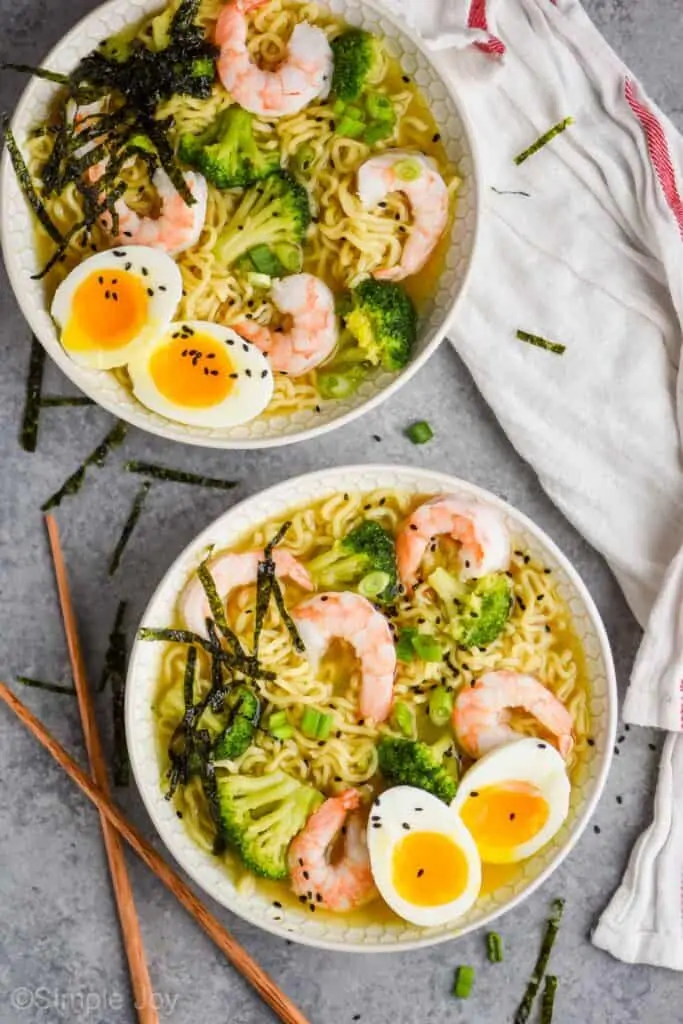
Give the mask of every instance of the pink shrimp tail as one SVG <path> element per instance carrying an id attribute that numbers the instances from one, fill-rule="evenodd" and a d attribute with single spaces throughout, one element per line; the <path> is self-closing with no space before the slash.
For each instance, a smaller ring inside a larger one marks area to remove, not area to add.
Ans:
<path id="1" fill-rule="evenodd" d="M 350 788 L 345 791 L 337 798 L 347 812 L 356 810 L 360 804 L 360 795 L 356 789 Z"/>

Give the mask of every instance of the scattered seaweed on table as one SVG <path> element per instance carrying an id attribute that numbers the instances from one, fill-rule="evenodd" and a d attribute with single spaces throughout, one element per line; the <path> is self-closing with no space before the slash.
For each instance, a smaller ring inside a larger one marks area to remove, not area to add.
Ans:
<path id="1" fill-rule="evenodd" d="M 66 686 L 29 677 L 23 676 L 17 676 L 16 681 L 25 686 L 42 690 L 53 693 L 75 695 L 76 692 L 73 686 Z"/>
<path id="2" fill-rule="evenodd" d="M 28 452 L 35 452 L 37 444 L 41 398 L 42 384 L 46 359 L 46 351 L 34 334 L 32 337 L 25 400 L 20 437 L 21 447 Z"/>
<path id="3" fill-rule="evenodd" d="M 554 975 L 546 975 L 545 979 L 544 990 L 542 996 L 540 1024 L 552 1024 L 555 996 L 558 984 L 558 978 Z"/>
<path id="4" fill-rule="evenodd" d="M 131 510 L 120 535 L 109 563 L 108 574 L 111 578 L 118 569 L 122 555 L 140 517 L 148 493 L 151 487 L 151 482 L 145 481 L 139 489 L 134 499 Z"/>
<path id="5" fill-rule="evenodd" d="M 125 438 L 127 431 L 127 425 L 120 420 L 114 426 L 100 443 L 73 474 L 71 474 L 59 489 L 45 501 L 41 507 L 43 512 L 59 506 L 65 497 L 74 495 L 79 492 L 84 482 L 87 470 L 90 466 L 94 465 L 101 468 L 111 450 L 121 444 Z"/>
<path id="6" fill-rule="evenodd" d="M 514 1024 L 526 1024 L 532 1009 L 535 998 L 546 971 L 549 959 L 559 928 L 565 903 L 565 899 L 555 899 L 551 906 L 551 914 L 547 922 L 540 953 L 524 994 L 514 1018 Z"/>
<path id="7" fill-rule="evenodd" d="M 112 770 L 114 785 L 118 787 L 128 786 L 130 779 L 130 767 L 126 741 L 124 715 L 126 674 L 127 646 L 126 636 L 123 626 L 127 603 L 121 600 L 118 605 L 114 623 L 110 636 L 99 686 L 101 692 L 110 683 L 112 705 L 113 739 L 114 744 Z"/>
<path id="8" fill-rule="evenodd" d="M 0 69 L 5 70 L 9 70 L 30 75 L 36 77 L 61 85 L 69 85 L 69 75 L 60 73 L 44 68 L 21 63 L 3 62 L 0 65 Z"/>
<path id="9" fill-rule="evenodd" d="M 237 486 L 239 482 L 204 476 L 151 463 L 135 460 L 126 463 L 125 468 L 129 472 L 145 475 L 160 481 L 183 483 L 208 488 L 228 490 Z"/>
<path id="10" fill-rule="evenodd" d="M 566 350 L 566 345 L 548 340 L 543 337 L 520 329 L 516 333 L 517 339 L 555 354 L 562 355 Z"/>
<path id="11" fill-rule="evenodd" d="M 554 138 L 565 130 L 568 126 L 572 124 L 574 119 L 571 117 L 567 117 L 553 126 L 526 149 L 517 155 L 514 159 L 515 165 L 520 165 L 546 145 Z"/>
<path id="12" fill-rule="evenodd" d="M 96 404 L 93 400 L 85 396 L 45 396 L 40 401 L 41 408 L 81 407 L 88 406 L 92 406 Z"/>

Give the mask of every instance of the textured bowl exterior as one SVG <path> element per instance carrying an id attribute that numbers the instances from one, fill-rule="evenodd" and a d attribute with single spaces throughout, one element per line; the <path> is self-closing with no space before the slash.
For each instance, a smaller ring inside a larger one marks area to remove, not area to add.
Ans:
<path id="1" fill-rule="evenodd" d="M 349 952 L 394 951 L 426 946 L 457 937 L 492 921 L 528 896 L 557 868 L 584 830 L 604 786 L 614 746 L 617 712 L 616 682 L 608 641 L 596 607 L 576 571 L 552 541 L 524 515 L 489 493 L 458 479 L 426 470 L 387 466 L 359 466 L 325 470 L 287 481 L 246 500 L 227 511 L 198 536 L 177 559 L 159 585 L 144 614 L 142 624 L 153 627 L 166 626 L 171 620 L 178 594 L 211 545 L 222 548 L 238 542 L 260 522 L 340 491 L 371 491 L 378 488 L 395 488 L 418 494 L 450 492 L 476 498 L 502 511 L 512 534 L 554 572 L 557 589 L 567 603 L 585 653 L 590 689 L 590 709 L 594 747 L 580 779 L 573 785 L 569 818 L 548 846 L 523 866 L 520 877 L 485 896 L 457 923 L 424 930 L 403 922 L 359 927 L 305 913 L 304 909 L 276 908 L 257 892 L 244 894 L 237 892 L 224 868 L 190 839 L 172 806 L 163 797 L 160 786 L 161 766 L 157 751 L 152 705 L 160 670 L 163 645 L 136 641 L 131 654 L 127 680 L 126 729 L 132 766 L 140 792 L 160 836 L 180 864 L 207 893 L 244 919 L 277 935 L 312 946 Z"/>
<path id="2" fill-rule="evenodd" d="M 112 373 L 79 368 L 64 352 L 46 306 L 43 284 L 30 278 L 39 268 L 33 237 L 33 221 L 5 150 L 0 171 L 0 229 L 5 265 L 20 307 L 33 332 L 66 375 L 92 399 L 118 417 L 149 432 L 173 440 L 207 447 L 243 449 L 278 446 L 313 437 L 345 424 L 376 405 L 402 386 L 428 358 L 444 337 L 468 277 L 476 239 L 479 207 L 478 182 L 471 132 L 453 91 L 413 33 L 384 9 L 367 0 L 328 0 L 327 7 L 353 24 L 384 36 L 392 53 L 400 59 L 428 99 L 450 159 L 458 167 L 462 180 L 445 268 L 436 295 L 420 320 L 419 336 L 411 363 L 398 375 L 383 372 L 362 384 L 357 393 L 348 399 L 321 403 L 321 413 L 306 409 L 286 416 L 267 416 L 237 427 L 220 429 L 188 426 L 171 422 L 142 407 Z M 104 38 L 160 8 L 160 0 L 111 0 L 84 18 L 45 58 L 45 67 L 67 73 Z M 24 147 L 29 130 L 43 119 L 58 88 L 53 83 L 32 78 L 18 105 L 11 124 L 20 147 Z"/>

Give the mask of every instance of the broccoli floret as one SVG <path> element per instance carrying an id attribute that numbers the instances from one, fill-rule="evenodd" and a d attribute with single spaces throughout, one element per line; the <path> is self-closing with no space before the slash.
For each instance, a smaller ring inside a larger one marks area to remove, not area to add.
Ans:
<path id="1" fill-rule="evenodd" d="M 256 142 L 253 129 L 253 115 L 237 106 L 232 106 L 218 115 L 205 130 L 197 135 L 186 133 L 181 136 L 178 151 L 180 159 L 201 171 L 209 181 L 221 189 L 247 186 L 276 172 L 280 166 L 280 155 L 278 150 L 265 151 L 259 148 Z"/>
<path id="2" fill-rule="evenodd" d="M 260 715 L 260 702 L 254 693 L 246 687 L 238 687 L 230 702 L 231 715 L 230 722 L 215 742 L 213 750 L 213 760 L 234 760 L 240 757 L 248 748 L 251 744 Z"/>
<path id="3" fill-rule="evenodd" d="M 378 38 L 360 29 L 354 28 L 348 30 L 332 41 L 331 46 L 333 54 L 334 64 L 332 91 L 335 96 L 346 102 L 354 101 L 362 92 L 381 55 L 381 44 Z"/>
<path id="4" fill-rule="evenodd" d="M 469 648 L 475 647 L 482 648 L 492 643 L 502 631 L 510 615 L 513 600 L 509 579 L 503 574 L 489 574 L 477 580 L 464 602 L 458 617 L 458 627 L 457 640 L 460 645 Z"/>
<path id="5" fill-rule="evenodd" d="M 217 778 L 217 799 L 221 830 L 224 836 L 238 851 L 246 866 L 259 876 L 271 879 L 284 879 L 288 876 L 287 851 L 290 843 L 324 799 L 318 791 L 281 771 L 276 771 L 262 776 L 230 775 Z"/>
<path id="6" fill-rule="evenodd" d="M 327 589 L 344 588 L 350 585 L 358 585 L 360 591 L 373 600 L 384 602 L 389 601 L 397 594 L 398 583 L 394 540 L 389 533 L 373 520 L 365 520 L 324 552 L 307 563 L 307 568 L 319 587 Z"/>
<path id="7" fill-rule="evenodd" d="M 501 632 L 510 614 L 513 600 L 510 584 L 506 575 L 501 573 L 488 574 L 471 583 L 467 583 L 458 579 L 444 568 L 440 567 L 430 574 L 427 580 L 446 606 L 448 617 L 452 625 L 451 631 L 457 643 L 466 648 L 484 648 L 493 642 Z"/>
<path id="8" fill-rule="evenodd" d="M 250 249 L 262 245 L 274 248 L 284 242 L 302 244 L 310 221 L 310 207 L 306 190 L 284 171 L 269 176 L 265 181 L 247 189 L 231 218 L 220 234 L 214 250 L 217 258 L 226 266 L 230 266 Z"/>
<path id="9" fill-rule="evenodd" d="M 399 370 L 408 362 L 417 334 L 417 319 L 414 306 L 405 291 L 396 283 L 368 278 L 350 292 L 350 307 L 341 313 L 346 327 L 355 340 L 360 355 L 373 366 L 381 365 L 389 371 Z"/>
<path id="10" fill-rule="evenodd" d="M 452 747 L 452 740 L 448 736 L 431 746 L 423 741 L 384 736 L 378 746 L 379 768 L 387 781 L 394 785 L 407 785 L 416 787 L 431 793 L 446 803 L 450 803 L 454 798 L 457 788 L 457 780 L 444 765 L 443 758 L 447 750 Z M 456 762 L 454 758 L 451 763 L 456 767 Z"/>

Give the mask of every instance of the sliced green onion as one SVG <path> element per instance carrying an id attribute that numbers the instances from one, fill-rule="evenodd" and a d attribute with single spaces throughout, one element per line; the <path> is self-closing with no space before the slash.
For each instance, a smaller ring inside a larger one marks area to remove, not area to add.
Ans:
<path id="1" fill-rule="evenodd" d="M 345 115 L 340 121 L 336 129 L 338 134 L 342 136 L 354 139 L 359 138 L 363 133 L 367 127 L 364 121 L 357 120 L 347 115 Z"/>
<path id="2" fill-rule="evenodd" d="M 361 595 L 369 599 L 377 598 L 391 583 L 391 577 L 387 572 L 381 571 L 374 571 L 369 573 L 361 579 L 358 585 L 358 590 Z"/>
<path id="3" fill-rule="evenodd" d="M 395 122 L 395 112 L 393 102 L 386 96 L 379 93 L 368 93 L 366 100 L 366 105 L 367 111 L 371 119 L 382 122 Z"/>
<path id="4" fill-rule="evenodd" d="M 554 975 L 546 975 L 545 979 L 544 990 L 542 996 L 540 1024 L 552 1024 L 555 996 L 559 979 Z"/>
<path id="5" fill-rule="evenodd" d="M 401 733 L 407 737 L 412 738 L 415 733 L 415 726 L 416 722 L 414 710 L 408 705 L 398 701 L 394 706 L 392 716 L 394 724 Z"/>
<path id="6" fill-rule="evenodd" d="M 337 99 L 332 106 L 332 110 L 334 114 L 338 116 L 344 112 L 346 108 L 346 104 L 342 99 Z"/>
<path id="7" fill-rule="evenodd" d="M 332 716 L 324 713 L 312 707 L 305 707 L 300 724 L 301 731 L 310 739 L 324 739 L 328 737 L 331 729 L 332 721 Z"/>
<path id="8" fill-rule="evenodd" d="M 368 145 L 372 145 L 377 142 L 387 138 L 393 134 L 394 126 L 388 122 L 377 121 L 373 121 L 366 129 L 363 135 L 363 139 Z"/>
<path id="9" fill-rule="evenodd" d="M 268 246 L 264 244 L 259 244 L 248 251 L 248 255 L 254 268 L 257 273 L 271 277 L 276 277 L 281 276 L 284 268 L 280 260 Z"/>
<path id="10" fill-rule="evenodd" d="M 283 741 L 290 738 L 294 735 L 294 729 L 292 725 L 288 723 L 275 727 L 270 727 L 269 730 L 272 736 L 276 739 Z"/>
<path id="11" fill-rule="evenodd" d="M 540 953 L 524 994 L 514 1018 L 514 1024 L 526 1024 L 532 1009 L 534 1001 L 542 980 L 545 974 L 550 955 L 559 927 L 565 903 L 564 899 L 555 899 L 552 904 L 550 917 L 547 922 Z"/>
<path id="12" fill-rule="evenodd" d="M 503 958 L 502 938 L 499 933 L 493 932 L 489 932 L 486 936 L 488 958 L 490 962 L 495 963 L 502 962 Z"/>
<path id="13" fill-rule="evenodd" d="M 253 272 L 246 274 L 247 282 L 255 288 L 270 289 L 272 282 L 272 277 L 267 274 Z"/>
<path id="14" fill-rule="evenodd" d="M 431 692 L 429 703 L 429 715 L 430 719 L 435 726 L 441 727 L 447 724 L 453 711 L 454 701 L 453 694 L 445 686 L 440 686 Z"/>
<path id="15" fill-rule="evenodd" d="M 302 172 L 308 171 L 315 160 L 316 154 L 313 148 L 307 144 L 298 147 L 294 154 L 293 159 L 295 170 Z"/>
<path id="16" fill-rule="evenodd" d="M 573 123 L 573 117 L 567 117 L 552 127 L 542 135 L 530 146 L 515 157 L 513 162 L 517 165 L 521 164 L 552 140 L 556 136 L 564 131 L 567 127 Z"/>
<path id="17" fill-rule="evenodd" d="M 412 638 L 412 645 L 416 653 L 421 660 L 429 662 L 440 662 L 443 658 L 443 652 L 440 646 L 431 634 L 418 634 Z"/>
<path id="18" fill-rule="evenodd" d="M 269 731 L 280 726 L 288 723 L 288 713 L 284 710 L 275 712 L 270 715 L 268 725 Z"/>
<path id="19" fill-rule="evenodd" d="M 524 331 L 520 329 L 516 331 L 516 336 L 519 340 L 543 349 L 552 353 L 562 355 L 566 350 L 566 345 L 559 343 L 550 341 L 541 336 Z"/>
<path id="20" fill-rule="evenodd" d="M 429 423 L 425 421 L 418 421 L 409 426 L 406 430 L 406 435 L 413 444 L 424 444 L 433 438 L 434 433 Z"/>
<path id="21" fill-rule="evenodd" d="M 394 166 L 394 172 L 399 179 L 403 181 L 410 182 L 417 180 L 422 174 L 422 168 L 420 164 L 417 160 L 410 158 L 406 158 L 397 162 Z"/>
<path id="22" fill-rule="evenodd" d="M 273 252 L 282 265 L 285 271 L 289 273 L 297 273 L 301 271 L 303 267 L 303 251 L 300 245 L 290 242 L 283 242 L 276 244 L 273 248 Z"/>
<path id="23" fill-rule="evenodd" d="M 474 981 L 475 974 L 474 967 L 467 965 L 461 965 L 456 970 L 453 990 L 453 994 L 458 998 L 467 998 L 470 996 Z"/>
<path id="24" fill-rule="evenodd" d="M 343 399 L 355 393 L 360 383 L 366 376 L 366 370 L 361 366 L 351 366 L 340 368 L 336 371 L 319 371 L 317 378 L 317 386 L 319 394 L 325 399 Z"/>
<path id="25" fill-rule="evenodd" d="M 414 660 L 415 656 L 415 651 L 413 647 L 413 640 L 417 635 L 417 630 L 410 627 L 406 627 L 401 630 L 396 645 L 396 655 L 399 661 L 410 662 Z"/>

